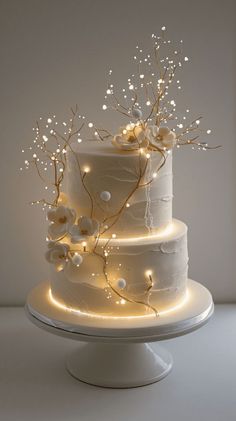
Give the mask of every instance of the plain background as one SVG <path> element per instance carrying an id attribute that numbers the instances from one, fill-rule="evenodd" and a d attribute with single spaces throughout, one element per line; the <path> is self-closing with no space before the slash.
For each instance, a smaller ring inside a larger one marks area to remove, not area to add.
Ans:
<path id="1" fill-rule="evenodd" d="M 202 153 L 189 150 L 176 151 L 174 167 L 174 215 L 189 225 L 190 276 L 208 287 L 217 302 L 233 302 L 236 298 L 235 265 L 236 254 L 235 225 L 235 148 L 235 37 L 235 1 L 189 0 L 168 1 L 152 0 L 139 1 L 87 0 L 1 0 L 0 29 L 1 137 L 0 167 L 1 185 L 1 268 L 0 305 L 20 305 L 24 303 L 27 292 L 35 285 L 48 276 L 48 267 L 44 260 L 45 238 L 45 216 L 40 209 L 28 205 L 29 201 L 37 198 L 38 180 L 31 174 L 19 172 L 23 159 L 21 149 L 31 143 L 32 127 L 36 119 L 52 112 L 59 116 L 67 115 L 70 106 L 78 102 L 84 113 L 97 121 L 105 121 L 101 107 L 106 86 L 106 75 L 109 68 L 116 69 L 116 79 L 120 85 L 124 84 L 131 70 L 131 60 L 136 44 L 147 45 L 151 33 L 158 32 L 164 24 L 171 39 L 183 39 L 185 51 L 191 60 L 182 75 L 183 93 L 178 102 L 183 107 L 189 106 L 195 115 L 204 115 L 207 127 L 213 128 L 212 144 L 222 144 L 222 150 Z"/>

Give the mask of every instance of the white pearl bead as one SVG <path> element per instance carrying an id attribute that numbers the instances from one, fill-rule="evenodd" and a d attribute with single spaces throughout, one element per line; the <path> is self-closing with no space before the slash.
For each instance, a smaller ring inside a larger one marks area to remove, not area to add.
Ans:
<path id="1" fill-rule="evenodd" d="M 139 109 L 133 109 L 132 112 L 133 117 L 137 119 L 141 119 L 142 117 L 142 111 Z"/>
<path id="2" fill-rule="evenodd" d="M 121 278 L 117 280 L 117 287 L 120 289 L 124 289 L 126 286 L 126 280 L 122 278 Z"/>
<path id="3" fill-rule="evenodd" d="M 83 259 L 83 257 L 79 254 L 77 253 L 76 252 L 72 258 L 72 261 L 74 265 L 78 266 L 82 263 Z"/>
<path id="4" fill-rule="evenodd" d="M 108 202 L 111 198 L 111 193 L 108 191 L 102 191 L 100 194 L 101 201 L 102 200 L 106 202 Z"/>

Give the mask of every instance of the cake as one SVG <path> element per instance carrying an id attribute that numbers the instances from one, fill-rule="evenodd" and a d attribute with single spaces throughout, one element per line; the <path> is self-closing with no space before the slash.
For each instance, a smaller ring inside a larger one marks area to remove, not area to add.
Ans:
<path id="1" fill-rule="evenodd" d="M 102 110 L 116 110 L 126 122 L 113 134 L 108 130 L 99 128 L 79 114 L 77 106 L 71 110 L 72 114 L 68 122 L 63 122 L 61 132 L 55 115 L 47 118 L 43 128 L 41 122 L 36 124 L 34 143 L 36 150 L 31 161 L 25 160 L 27 169 L 31 162 L 42 179 L 42 169 L 52 172 L 53 200 L 44 198 L 31 203 L 42 203 L 43 209 L 47 211 L 48 229 L 46 259 L 51 264 L 49 298 L 53 304 L 77 313 L 98 317 L 157 317 L 184 304 L 187 300 L 188 270 L 187 225 L 172 217 L 172 159 L 174 149 L 188 144 L 194 149 L 204 150 L 211 149 L 207 143 L 199 140 L 200 117 L 187 123 L 188 108 L 181 119 L 175 115 L 176 101 L 167 97 L 176 72 L 188 58 L 181 58 L 178 49 L 163 59 L 159 55 L 159 49 L 168 46 L 163 29 L 161 37 L 153 35 L 154 58 L 137 47 L 138 73 L 128 78 L 128 87 L 121 90 L 125 106 L 117 96 L 113 83 L 109 80 Z M 177 79 L 177 88 L 181 87 Z M 43 158 L 39 157 L 39 152 L 43 154 Z"/>
<path id="2" fill-rule="evenodd" d="M 65 305 L 82 311 L 105 315 L 135 315 L 148 314 L 154 307 L 157 312 L 171 308 L 181 302 L 186 294 L 188 260 L 187 245 L 187 228 L 185 224 L 172 218 L 172 153 L 168 154 L 165 165 L 156 173 L 163 156 L 157 151 L 150 152 L 150 158 L 138 150 L 134 152 L 115 150 L 113 146 L 96 141 L 89 141 L 73 146 L 74 153 L 68 151 L 67 202 L 63 205 L 75 210 L 76 218 L 90 217 L 99 223 L 101 235 L 95 252 L 106 257 L 106 271 L 109 282 L 114 289 L 109 288 L 103 270 L 104 261 L 99 255 L 92 253 L 90 245 L 77 247 L 79 255 L 84 259 L 78 267 L 69 261 L 62 272 L 53 270 L 51 274 L 51 290 L 54 298 Z M 94 200 L 92 217 L 90 198 L 82 183 L 76 160 L 80 162 L 81 169 L 89 170 L 86 176 L 86 186 Z M 140 164 L 143 172 L 147 164 L 146 172 L 139 183 L 145 186 L 139 188 L 130 196 L 137 184 Z M 147 184 L 154 172 L 156 176 L 151 184 Z M 123 208 L 117 219 L 117 213 Z M 82 240 L 88 242 L 86 236 Z"/>

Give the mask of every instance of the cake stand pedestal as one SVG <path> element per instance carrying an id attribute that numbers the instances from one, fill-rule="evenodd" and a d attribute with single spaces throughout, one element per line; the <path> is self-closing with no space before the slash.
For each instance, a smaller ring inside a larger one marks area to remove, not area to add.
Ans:
<path id="1" fill-rule="evenodd" d="M 187 298 L 182 304 L 171 311 L 155 316 L 147 316 L 121 319 L 117 318 L 95 317 L 76 313 L 57 304 L 51 299 L 49 282 L 43 282 L 33 289 L 28 296 L 25 310 L 30 320 L 37 326 L 51 333 L 71 339 L 84 343 L 67 358 L 67 369 L 72 376 L 84 382 L 98 386 L 114 388 L 128 388 L 142 386 L 161 380 L 170 372 L 173 362 L 171 354 L 156 342 L 186 334 L 197 329 L 206 323 L 213 313 L 214 307 L 211 295 L 205 287 L 194 281 L 188 279 Z"/>

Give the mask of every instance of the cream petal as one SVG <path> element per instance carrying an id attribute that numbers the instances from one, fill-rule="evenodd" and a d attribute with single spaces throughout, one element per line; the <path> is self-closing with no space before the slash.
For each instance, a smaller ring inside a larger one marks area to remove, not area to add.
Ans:
<path id="1" fill-rule="evenodd" d="M 166 136 L 170 133 L 170 129 L 167 127 L 160 127 L 159 130 L 159 134 L 161 137 L 165 137 Z"/>
<path id="2" fill-rule="evenodd" d="M 71 236 L 71 243 L 76 244 L 82 243 L 82 242 L 87 240 L 87 237 L 86 236 L 78 235 L 79 236 L 75 235 L 73 236 Z"/>
<path id="3" fill-rule="evenodd" d="M 78 235 L 79 237 L 80 233 L 80 229 L 78 225 L 74 225 L 70 227 L 69 234 L 73 236 L 76 235 L 74 236 Z"/>
<path id="4" fill-rule="evenodd" d="M 85 233 L 85 235 L 91 235 L 90 232 L 92 232 L 92 222 L 91 218 L 85 217 L 87 216 L 83 216 L 79 219 L 78 224 L 78 225 L 80 229 L 81 234 Z"/>
<path id="5" fill-rule="evenodd" d="M 50 247 L 50 249 L 45 253 L 45 257 L 48 262 L 51 263 L 56 263 L 64 261 L 64 259 L 67 255 L 69 248 L 70 247 L 66 244 L 62 243 L 54 243 L 54 246 Z"/>
<path id="6" fill-rule="evenodd" d="M 170 131 L 167 136 L 164 137 L 165 142 L 166 141 L 168 141 L 172 142 L 176 140 L 176 134 L 174 132 Z"/>
<path id="7" fill-rule="evenodd" d="M 139 143 L 143 142 L 146 138 L 146 135 L 144 131 L 140 131 L 142 132 L 138 133 L 137 138 L 138 143 Z"/>
<path id="8" fill-rule="evenodd" d="M 137 126 L 133 129 L 127 129 L 127 127 L 123 128 L 128 132 L 120 136 L 120 134 L 115 136 L 114 137 L 112 141 L 113 145 L 118 148 L 124 150 L 136 150 L 140 147 L 140 143 L 145 139 L 145 135 L 144 131 L 141 127 Z M 136 139 L 134 139 L 134 134 L 136 137 Z M 140 136 L 140 140 L 138 140 L 139 135 Z"/>
<path id="9" fill-rule="evenodd" d="M 50 263 L 52 263 L 51 258 L 51 250 L 47 250 L 45 254 L 45 256 L 46 260 Z"/>
<path id="10" fill-rule="evenodd" d="M 93 235 L 96 235 L 98 233 L 99 229 L 99 225 L 98 221 L 94 220 L 93 221 L 93 225 L 92 223 L 93 227 Z"/>
<path id="11" fill-rule="evenodd" d="M 68 212 L 69 210 L 68 214 L 68 218 L 67 219 L 69 224 L 72 225 L 73 225 L 76 219 L 76 213 L 74 209 L 69 209 Z"/>
<path id="12" fill-rule="evenodd" d="M 78 225 L 73 225 L 70 229 L 69 234 L 70 232 L 71 240 L 72 244 L 79 243 L 85 240 L 86 238 L 85 236 L 81 235 L 80 229 Z"/>
<path id="13" fill-rule="evenodd" d="M 69 209 L 62 205 L 58 207 L 56 211 L 57 219 L 64 218 L 66 215 L 67 217 L 67 210 Z"/>
<path id="14" fill-rule="evenodd" d="M 51 223 L 48 228 L 48 233 L 51 239 L 54 240 L 59 238 L 67 233 L 67 225 L 65 224 Z"/>
<path id="15" fill-rule="evenodd" d="M 142 139 L 144 140 L 138 145 L 143 148 L 144 148 L 148 146 L 149 144 L 149 140 L 146 138 Z"/>
<path id="16" fill-rule="evenodd" d="M 47 245 L 49 249 L 55 247 L 55 241 L 53 241 L 49 240 L 47 243 Z"/>
<path id="17" fill-rule="evenodd" d="M 57 218 L 56 215 L 56 209 L 50 209 L 47 213 L 47 219 L 50 221 L 55 222 L 56 218 Z"/>
<path id="18" fill-rule="evenodd" d="M 152 135 L 155 137 L 157 137 L 159 133 L 159 129 L 158 126 L 154 125 L 152 127 Z"/>

